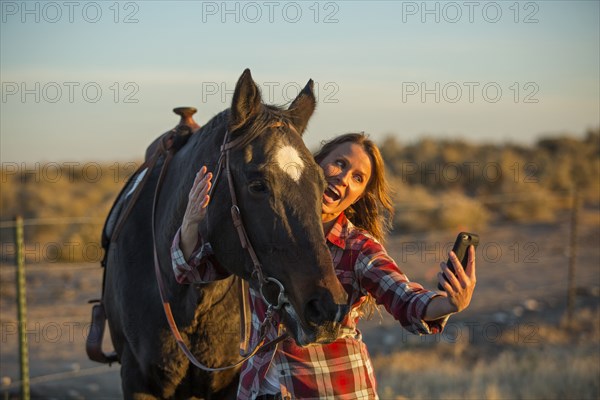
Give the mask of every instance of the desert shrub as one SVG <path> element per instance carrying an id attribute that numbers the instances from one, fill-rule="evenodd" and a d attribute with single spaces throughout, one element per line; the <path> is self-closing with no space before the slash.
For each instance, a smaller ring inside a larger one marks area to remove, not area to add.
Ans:
<path id="1" fill-rule="evenodd" d="M 551 222 L 555 221 L 558 215 L 559 203 L 554 193 L 543 188 L 539 188 L 534 191 L 525 191 L 515 194 L 514 198 L 501 203 L 499 207 L 500 215 L 509 221 L 528 222 Z"/>
<path id="2" fill-rule="evenodd" d="M 434 221 L 438 221 L 438 227 L 443 229 L 468 230 L 470 229 L 477 230 L 484 228 L 487 224 L 490 218 L 490 213 L 479 200 L 466 196 L 460 192 L 453 192 L 442 195 L 440 200 L 441 206 L 437 208 L 433 214 Z"/>
<path id="3" fill-rule="evenodd" d="M 423 230 L 440 227 L 451 227 L 460 220 L 470 225 L 469 214 L 463 210 L 473 210 L 472 221 L 482 221 L 481 225 L 493 218 L 498 220 L 541 222 L 553 221 L 561 210 L 571 207 L 570 192 L 577 188 L 585 206 L 597 207 L 600 203 L 600 129 L 589 130 L 583 139 L 567 136 L 541 138 L 533 147 L 508 143 L 503 145 L 487 144 L 476 145 L 459 140 L 434 140 L 429 137 L 407 145 L 390 136 L 382 143 L 382 154 L 392 176 L 404 186 L 396 200 L 397 212 L 395 219 L 396 228 L 412 230 Z"/>
<path id="4" fill-rule="evenodd" d="M 448 191 L 435 194 L 431 193 L 423 186 L 410 186 L 403 184 L 396 184 L 397 192 L 395 199 L 394 232 L 413 232 L 428 231 L 434 229 L 480 229 L 485 227 L 490 218 L 490 214 L 479 200 L 469 197 L 458 191 Z"/>
<path id="5" fill-rule="evenodd" d="M 100 221 L 106 217 L 115 198 L 127 178 L 117 174 L 113 166 L 96 164 L 86 171 L 83 163 L 79 168 L 61 166 L 57 170 L 54 165 L 51 173 L 44 173 L 44 164 L 33 169 L 16 171 L 2 169 L 2 183 L 0 217 L 4 221 L 13 219 L 16 214 L 26 219 L 49 219 L 56 220 L 82 217 Z M 53 262 L 76 261 L 98 261 L 102 223 L 67 223 L 25 226 L 26 262 L 48 261 Z M 4 252 L 1 256 L 2 261 L 11 261 L 14 254 L 11 243 L 14 239 L 12 231 L 7 229 L 2 232 L 2 242 L 7 244 L 4 248 L 12 250 Z M 117 171 L 122 174 L 125 170 Z M 126 171 L 131 173 L 133 168 Z"/>
<path id="6" fill-rule="evenodd" d="M 426 231 L 432 229 L 432 212 L 437 206 L 437 200 L 422 186 L 415 186 L 397 185 L 397 194 L 395 198 L 394 232 L 417 231 Z"/>

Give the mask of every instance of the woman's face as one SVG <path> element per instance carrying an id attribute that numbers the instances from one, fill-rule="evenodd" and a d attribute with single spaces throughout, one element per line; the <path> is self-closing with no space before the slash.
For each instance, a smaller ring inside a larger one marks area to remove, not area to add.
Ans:
<path id="1" fill-rule="evenodd" d="M 323 195 L 322 212 L 322 216 L 323 222 L 328 222 L 334 219 L 357 200 L 361 197 L 365 190 L 371 176 L 372 166 L 371 159 L 362 146 L 351 142 L 345 142 L 334 148 L 320 163 L 321 168 L 323 169 L 327 185 L 326 189 Z"/>

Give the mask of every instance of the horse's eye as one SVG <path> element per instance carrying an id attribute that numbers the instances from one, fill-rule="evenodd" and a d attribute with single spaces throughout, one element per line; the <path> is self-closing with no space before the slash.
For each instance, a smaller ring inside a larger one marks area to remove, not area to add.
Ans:
<path id="1" fill-rule="evenodd" d="M 268 192 L 268 187 L 264 181 L 262 180 L 253 180 L 255 181 L 250 182 L 249 187 L 250 192 L 257 194 L 263 194 L 267 192 Z"/>

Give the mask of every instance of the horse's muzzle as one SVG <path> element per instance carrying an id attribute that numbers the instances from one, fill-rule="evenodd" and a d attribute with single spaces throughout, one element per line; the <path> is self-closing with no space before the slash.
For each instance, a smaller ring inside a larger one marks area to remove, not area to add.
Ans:
<path id="1" fill-rule="evenodd" d="M 309 327 L 302 323 L 298 315 L 291 304 L 287 303 L 284 307 L 286 314 L 285 323 L 298 345 L 303 346 L 314 344 L 324 344 L 333 342 L 338 338 L 342 325 L 341 323 L 346 316 L 349 307 L 345 305 L 336 305 L 334 316 L 331 320 L 323 322 L 317 325 L 313 324 Z"/>
<path id="2" fill-rule="evenodd" d="M 349 310 L 348 306 L 344 304 L 337 304 L 331 301 L 327 293 L 319 298 L 313 298 L 306 303 L 304 311 L 305 319 L 307 323 L 310 327 L 315 328 L 327 323 L 341 323 L 344 319 Z"/>
<path id="3" fill-rule="evenodd" d="M 342 323 L 345 319 L 347 315 L 349 310 L 349 306 L 345 305 L 337 305 L 337 309 L 334 320 L 330 322 L 327 322 L 317 327 L 316 328 L 315 342 L 321 344 L 325 344 L 330 343 L 334 341 L 339 337 L 341 329 L 343 325 Z"/>
<path id="4" fill-rule="evenodd" d="M 342 323 L 346 317 L 350 309 L 349 305 L 343 304 L 338 304 L 337 306 L 337 310 L 334 322 L 338 323 Z"/>

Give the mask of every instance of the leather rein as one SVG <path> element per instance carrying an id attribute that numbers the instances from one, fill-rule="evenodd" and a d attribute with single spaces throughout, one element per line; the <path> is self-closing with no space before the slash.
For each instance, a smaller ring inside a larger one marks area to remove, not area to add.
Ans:
<path id="1" fill-rule="evenodd" d="M 152 208 L 152 234 L 155 272 L 163 308 L 171 331 L 178 345 L 193 365 L 205 371 L 212 372 L 227 370 L 239 366 L 260 351 L 277 344 L 288 337 L 287 332 L 268 342 L 266 340 L 267 328 L 271 323 L 275 311 L 280 309 L 288 302 L 283 285 L 277 279 L 265 276 L 262 270 L 262 266 L 247 234 L 238 204 L 229 159 L 230 150 L 242 143 L 243 136 L 230 141 L 230 133 L 226 131 L 221 149 L 214 183 L 209 192 L 210 197 L 218 183 L 222 171 L 224 170 L 228 181 L 230 194 L 232 202 L 231 211 L 232 220 L 238 234 L 241 246 L 248 252 L 253 264 L 253 270 L 250 276 L 258 281 L 260 293 L 268 307 L 264 319 L 260 327 L 259 340 L 254 349 L 248 352 L 249 342 L 249 333 L 251 329 L 251 322 L 248 297 L 248 283 L 242 279 L 238 278 L 240 289 L 240 310 L 241 314 L 240 323 L 241 336 L 240 345 L 240 355 L 242 359 L 231 365 L 220 367 L 208 367 L 197 360 L 184 341 L 173 316 L 170 304 L 166 295 L 166 289 L 161 272 L 156 243 L 156 212 L 158 200 L 164 177 L 175 150 L 167 143 L 161 142 L 156 152 L 165 155 L 155 190 Z M 263 287 L 271 282 L 280 288 L 276 304 L 271 303 L 263 293 Z"/>

